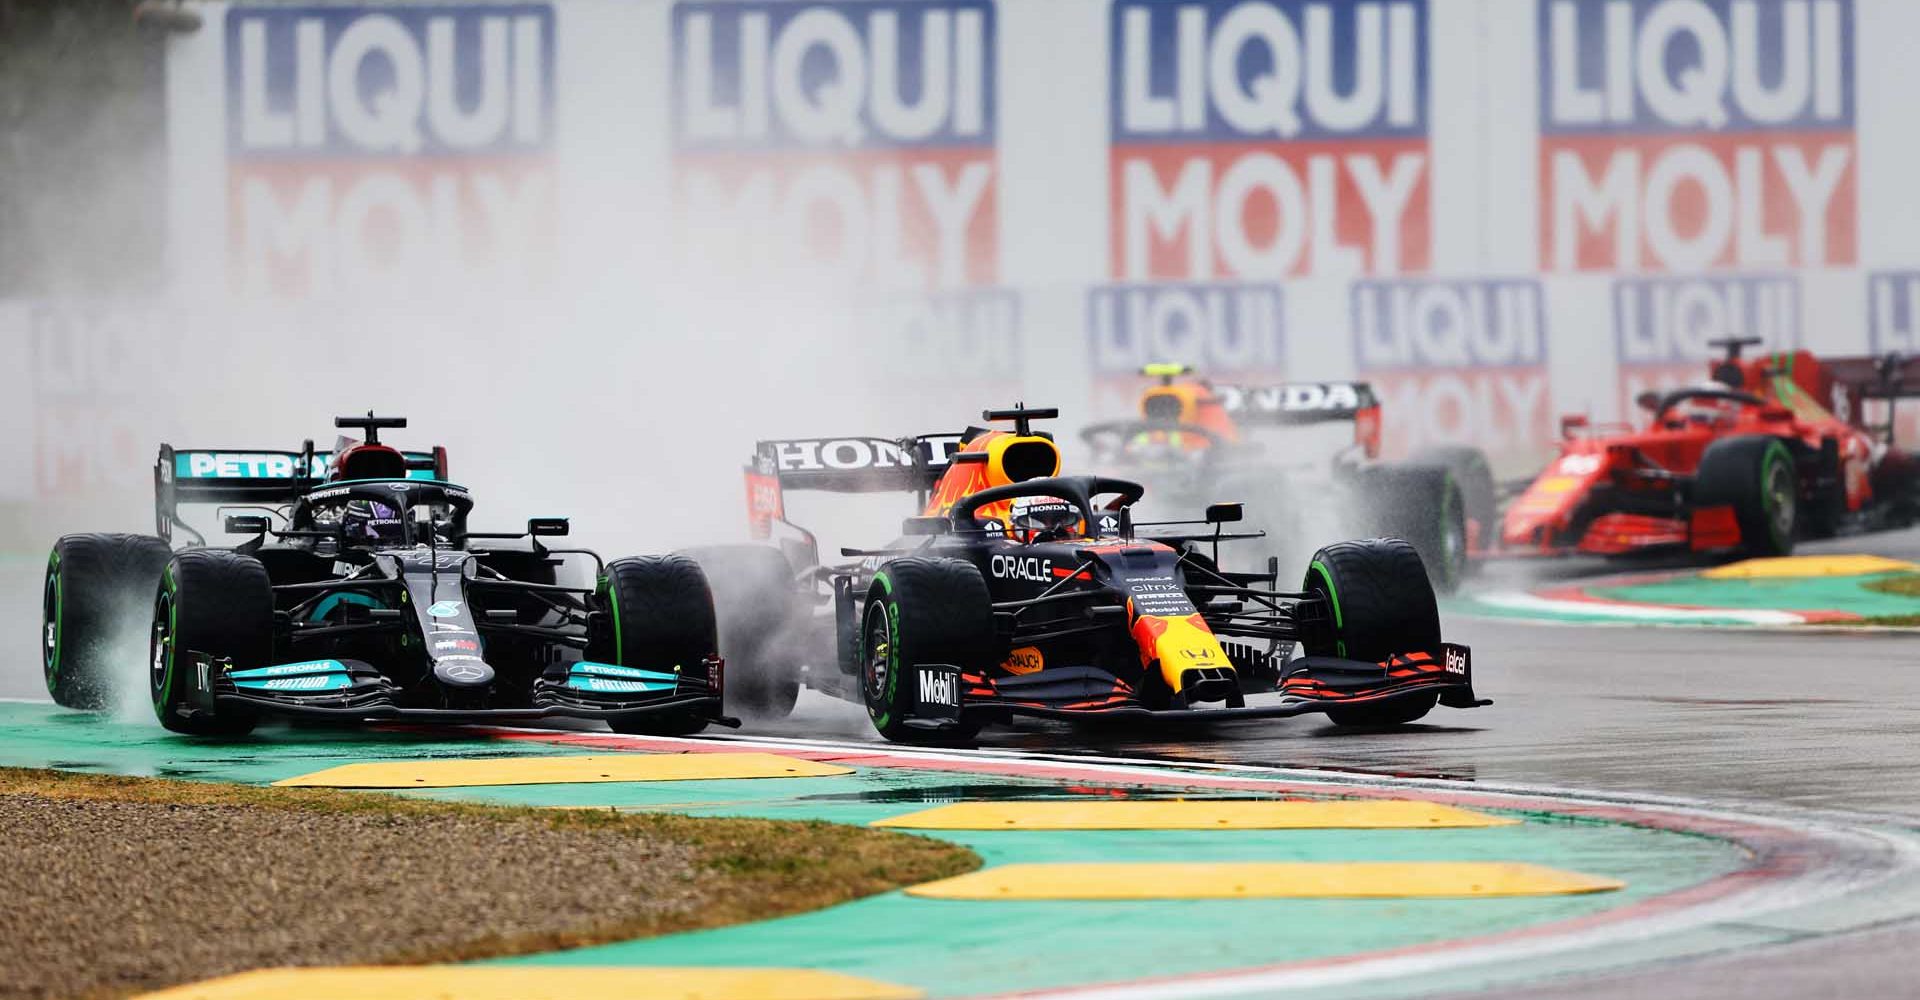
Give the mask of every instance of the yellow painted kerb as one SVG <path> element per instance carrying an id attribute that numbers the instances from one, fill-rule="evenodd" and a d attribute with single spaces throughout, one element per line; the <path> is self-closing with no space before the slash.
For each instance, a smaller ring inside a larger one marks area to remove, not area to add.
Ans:
<path id="1" fill-rule="evenodd" d="M 423 966 L 406 967 L 282 968 L 243 973 L 144 995 L 141 1000 L 455 1000 L 909 1000 L 923 996 L 922 991 L 877 981 L 811 969 L 785 968 Z"/>
<path id="2" fill-rule="evenodd" d="M 1920 571 L 1920 564 L 1868 554 L 1842 554 L 1838 555 L 1813 555 L 1750 559 L 1703 571 L 1701 576 L 1712 579 L 1798 578 L 1836 576 L 1854 576 L 1893 572 Z"/>
<path id="3" fill-rule="evenodd" d="M 871 826 L 931 830 L 1167 830 L 1480 828 L 1518 824 L 1519 820 L 1419 800 L 1298 800 L 1264 801 L 1153 800 L 1149 801 L 1060 801 L 955 803 L 873 822 Z"/>
<path id="4" fill-rule="evenodd" d="M 356 788 L 426 788 L 537 784 L 659 781 L 832 776 L 852 773 L 849 768 L 767 753 L 738 753 L 631 754 L 422 760 L 370 762 L 345 765 L 273 783 L 280 786 Z"/>
<path id="5" fill-rule="evenodd" d="M 1521 862 L 1287 862 L 1010 864 L 907 888 L 909 896 L 962 900 L 1092 900 L 1272 898 L 1466 898 L 1559 895 L 1618 890 L 1625 882 Z"/>

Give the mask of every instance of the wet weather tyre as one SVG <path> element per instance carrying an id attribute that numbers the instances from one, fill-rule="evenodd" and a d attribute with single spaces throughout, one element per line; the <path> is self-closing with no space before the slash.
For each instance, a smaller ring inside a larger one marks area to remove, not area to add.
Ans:
<path id="1" fill-rule="evenodd" d="M 1380 535 L 1406 539 L 1417 553 L 1433 586 L 1441 592 L 1452 592 L 1466 574 L 1468 555 L 1468 533 L 1466 507 L 1462 489 L 1449 469 L 1437 466 L 1383 466 L 1371 468 L 1360 482 L 1366 493 L 1363 501 L 1373 514 L 1372 531 Z"/>
<path id="2" fill-rule="evenodd" d="M 72 709 L 97 710 L 109 707 L 112 696 L 115 639 L 124 634 L 138 636 L 146 630 L 154 592 L 171 555 L 167 542 L 153 536 L 96 533 L 65 535 L 56 542 L 50 555 L 43 594 L 43 675 L 50 695 L 57 704 Z"/>
<path id="3" fill-rule="evenodd" d="M 713 598 L 705 575 L 695 561 L 682 554 L 619 559 L 608 564 L 599 598 L 608 614 L 609 627 L 589 651 L 589 658 L 619 665 L 666 672 L 697 669 L 718 650 Z M 692 710 L 608 721 L 616 732 L 656 735 L 688 735 L 705 729 L 708 719 Z"/>
<path id="4" fill-rule="evenodd" d="M 1477 526 L 1480 542 L 1483 546 L 1497 529 L 1498 505 L 1498 491 L 1488 459 L 1482 449 L 1466 446 L 1439 446 L 1424 450 L 1411 459 L 1410 464 L 1444 468 L 1450 472 L 1460 491 L 1465 518 Z"/>
<path id="5" fill-rule="evenodd" d="M 1751 435 L 1713 441 L 1702 456 L 1696 477 L 1693 499 L 1698 507 L 1731 505 L 1741 532 L 1740 554 L 1751 557 L 1784 556 L 1792 552 L 1800 515 L 1800 494 L 1798 470 L 1789 447 L 1779 438 Z"/>
<path id="6" fill-rule="evenodd" d="M 268 573 L 256 558 L 225 550 L 199 549 L 177 553 L 162 574 L 154 609 L 150 646 L 150 687 L 157 718 L 166 729 L 195 736 L 241 736 L 252 730 L 258 718 L 253 712 L 231 707 L 215 709 L 201 684 L 193 653 L 231 661 L 233 669 L 250 669 L 271 665 L 273 654 L 274 597 Z"/>
<path id="7" fill-rule="evenodd" d="M 926 730 L 907 725 L 913 698 L 901 680 L 906 670 L 918 663 L 951 663 L 965 672 L 982 676 L 994 661 L 995 633 L 990 594 L 978 569 L 965 561 L 948 558 L 909 557 L 889 561 L 876 573 L 864 608 L 858 651 L 862 696 L 875 729 L 886 739 L 899 742 L 965 741 L 977 734 L 977 727 L 964 723 L 956 729 Z"/>
<path id="8" fill-rule="evenodd" d="M 1436 596 L 1417 551 L 1403 539 L 1378 538 L 1335 543 L 1319 550 L 1309 564 L 1302 590 L 1319 595 L 1326 602 L 1332 618 L 1329 628 L 1311 631 L 1303 645 L 1309 655 L 1330 655 L 1371 662 L 1385 661 L 1391 655 L 1418 650 L 1439 651 L 1441 638 Z M 1437 702 L 1436 692 L 1328 711 L 1329 720 L 1340 726 L 1385 726 L 1409 723 L 1423 717 Z"/>
<path id="9" fill-rule="evenodd" d="M 712 589 L 719 633 L 720 652 L 726 662 L 729 706 L 758 716 L 780 718 L 792 713 L 801 685 L 801 650 L 805 647 L 802 631 L 809 613 L 787 557 L 778 549 L 750 544 L 689 549 L 683 553 L 700 564 Z"/>

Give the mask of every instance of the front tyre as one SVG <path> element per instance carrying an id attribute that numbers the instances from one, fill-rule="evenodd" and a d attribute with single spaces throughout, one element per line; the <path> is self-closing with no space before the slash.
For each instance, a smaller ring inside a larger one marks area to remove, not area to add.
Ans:
<path id="1" fill-rule="evenodd" d="M 1750 557 L 1786 556 L 1792 552 L 1800 518 L 1798 469 L 1786 444 L 1778 438 L 1749 435 L 1716 440 L 1704 451 L 1697 472 L 1693 499 L 1697 506 L 1732 506 L 1741 532 L 1740 554 Z"/>
<path id="2" fill-rule="evenodd" d="M 226 550 L 196 549 L 176 554 L 162 574 L 153 614 L 150 648 L 150 687 L 156 714 L 162 725 L 171 731 L 196 736 L 241 736 L 253 730 L 257 715 L 243 709 L 216 707 L 198 665 L 196 654 L 231 661 L 232 669 L 250 669 L 270 665 L 273 653 L 274 600 L 269 576 L 258 559 Z"/>
<path id="3" fill-rule="evenodd" d="M 1467 572 L 1469 549 L 1468 521 L 1463 491 L 1451 472 L 1442 466 L 1376 466 L 1367 470 L 1359 482 L 1367 494 L 1362 500 L 1373 515 L 1372 533 L 1406 539 L 1417 553 L 1433 586 L 1441 592 L 1453 592 Z"/>
<path id="4" fill-rule="evenodd" d="M 1310 563 L 1302 588 L 1325 601 L 1332 619 L 1329 628 L 1311 631 L 1302 644 L 1309 655 L 1329 655 L 1370 662 L 1383 662 L 1392 655 L 1420 650 L 1439 651 L 1441 638 L 1436 596 L 1418 552 L 1406 541 L 1390 537 L 1334 543 L 1319 550 Z M 1427 714 L 1437 702 L 1437 692 L 1426 692 L 1370 704 L 1328 710 L 1329 720 L 1340 726 L 1390 726 L 1413 722 Z"/>
<path id="5" fill-rule="evenodd" d="M 693 560 L 681 554 L 620 559 L 608 564 L 598 599 L 610 617 L 610 629 L 589 649 L 589 658 L 618 665 L 665 672 L 698 670 L 718 649 L 713 598 L 703 571 Z M 694 710 L 610 720 L 608 725 L 617 732 L 651 735 L 687 735 L 701 731 L 708 724 L 705 716 Z"/>
<path id="6" fill-rule="evenodd" d="M 977 734 L 977 727 L 965 723 L 940 730 L 925 730 L 908 724 L 916 706 L 916 684 L 906 679 L 905 672 L 920 663 L 951 663 L 966 673 L 984 674 L 993 661 L 995 632 L 989 591 L 977 568 L 965 561 L 948 558 L 907 557 L 889 561 L 876 573 L 864 608 L 858 653 L 862 696 L 875 729 L 886 739 L 899 742 L 964 741 Z"/>
<path id="7" fill-rule="evenodd" d="M 154 536 L 93 533 L 61 536 L 50 555 L 43 593 L 43 674 L 50 696 L 62 707 L 84 710 L 102 710 L 111 702 L 116 640 L 126 634 L 138 642 L 136 628 L 144 626 L 154 590 L 172 554 L 166 542 Z"/>

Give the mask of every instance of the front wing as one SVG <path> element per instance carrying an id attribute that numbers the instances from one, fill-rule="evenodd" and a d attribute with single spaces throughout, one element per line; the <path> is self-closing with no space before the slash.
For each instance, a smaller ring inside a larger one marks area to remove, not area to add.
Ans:
<path id="1" fill-rule="evenodd" d="M 1015 716 L 1065 720 L 1109 720 L 1171 725 L 1289 717 L 1437 693 L 1439 705 L 1468 709 L 1492 703 L 1476 696 L 1472 688 L 1470 650 L 1465 645 L 1442 643 L 1440 650 L 1397 655 L 1378 663 L 1327 656 L 1305 656 L 1288 663 L 1276 700 L 1260 704 L 1202 708 L 1156 708 L 1147 706 L 1126 684 L 1095 668 L 1054 668 L 1028 677 L 988 678 L 945 664 L 918 664 L 910 671 L 917 690 L 917 705 L 907 725 L 935 732 L 967 721 L 992 722 Z"/>
<path id="2" fill-rule="evenodd" d="M 418 707 L 396 704 L 397 687 L 376 668 L 358 660 L 335 660 L 338 668 L 327 672 L 340 679 L 302 689 L 297 683 L 280 690 L 265 689 L 257 684 L 243 689 L 230 678 L 227 662 L 190 650 L 190 660 L 205 684 L 196 684 L 196 694 L 203 710 L 237 709 L 265 715 L 345 722 L 366 721 L 503 722 L 561 718 L 613 721 L 692 712 L 714 723 L 736 727 L 741 723 L 722 714 L 724 664 L 716 657 L 706 662 L 705 677 L 693 672 L 680 677 L 672 689 L 633 697 L 585 696 L 545 682 L 537 682 L 530 703 L 517 705 L 479 704 L 450 707 Z M 278 679 L 296 682 L 322 673 L 285 676 Z"/>

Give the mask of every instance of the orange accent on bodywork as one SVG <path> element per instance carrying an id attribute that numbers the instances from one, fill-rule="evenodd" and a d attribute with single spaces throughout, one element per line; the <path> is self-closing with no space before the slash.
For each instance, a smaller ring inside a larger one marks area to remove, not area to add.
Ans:
<path id="1" fill-rule="evenodd" d="M 1214 434 L 1223 442 L 1234 443 L 1239 440 L 1237 426 L 1209 384 L 1198 381 L 1148 387 L 1142 393 L 1139 406 L 1142 418 L 1154 423 L 1166 419 L 1164 415 L 1158 417 L 1150 415 L 1152 400 L 1167 398 L 1176 400 L 1180 406 L 1174 422 L 1199 427 Z M 1209 445 L 1206 439 L 1196 436 L 1181 440 L 1182 445 L 1192 450 L 1199 450 Z"/>
<path id="2" fill-rule="evenodd" d="M 1143 615 L 1136 619 L 1132 628 L 1132 634 L 1138 646 L 1143 667 L 1150 669 L 1157 660 L 1162 678 L 1171 692 L 1182 690 L 1181 677 L 1188 670 L 1202 668 L 1234 670 L 1219 642 L 1198 612 L 1182 617 Z"/>
<path id="3" fill-rule="evenodd" d="M 1054 467 L 1047 475 L 1058 475 L 1060 468 L 1058 448 L 1050 439 L 1037 436 L 1022 437 L 1011 432 L 994 430 L 980 434 L 965 443 L 954 455 L 979 454 L 987 456 L 985 461 L 953 461 L 931 491 L 923 516 L 944 516 L 959 501 L 972 494 L 991 487 L 1008 485 L 1012 482 L 1004 468 L 1003 457 L 1008 447 L 1018 443 L 1039 442 L 1054 451 Z M 997 520 L 1010 532 L 1012 526 L 1007 521 L 1012 505 L 1010 500 L 986 505 L 976 510 L 976 521 Z"/>

